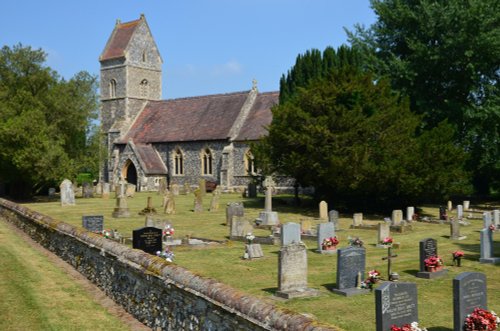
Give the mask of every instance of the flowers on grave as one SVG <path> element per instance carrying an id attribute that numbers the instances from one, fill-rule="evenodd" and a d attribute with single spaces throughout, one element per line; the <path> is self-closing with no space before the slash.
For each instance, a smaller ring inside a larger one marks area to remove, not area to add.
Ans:
<path id="1" fill-rule="evenodd" d="M 159 257 L 163 258 L 167 261 L 169 262 L 173 262 L 174 257 L 174 253 L 167 247 L 163 252 L 161 251 L 157 251 L 156 254 Z"/>
<path id="2" fill-rule="evenodd" d="M 494 224 L 490 224 L 489 226 L 489 230 L 493 232 L 494 231 L 496 230 L 496 226 Z"/>
<path id="3" fill-rule="evenodd" d="M 361 288 L 369 289 L 372 290 L 374 284 L 378 283 L 378 282 L 380 278 L 380 272 L 376 270 L 370 270 L 368 273 L 368 278 L 364 280 L 361 284 Z"/>
<path id="4" fill-rule="evenodd" d="M 335 248 L 339 243 L 339 241 L 336 236 L 334 237 L 325 238 L 322 242 L 322 249 L 326 250 L 329 249 Z"/>
<path id="5" fill-rule="evenodd" d="M 173 235 L 175 231 L 175 229 L 170 225 L 166 225 L 163 231 L 163 236 L 168 237 L 166 238 L 173 236 Z"/>
<path id="6" fill-rule="evenodd" d="M 428 331 L 426 330 L 428 329 L 419 327 L 418 322 L 413 322 L 410 324 L 405 324 L 401 326 L 392 325 L 390 330 L 393 331 Z"/>
<path id="7" fill-rule="evenodd" d="M 383 239 L 380 243 L 382 245 L 388 247 L 392 247 L 393 242 L 393 238 L 391 237 L 387 237 Z"/>
<path id="8" fill-rule="evenodd" d="M 364 243 L 359 237 L 354 238 L 354 239 L 350 237 L 347 239 L 349 240 L 349 244 L 350 246 L 359 247 L 363 247 Z"/>
<path id="9" fill-rule="evenodd" d="M 465 322 L 465 331 L 491 331 L 498 330 L 500 323 L 500 319 L 493 311 L 489 311 L 481 308 L 475 308 L 473 312 L 466 317 Z"/>
<path id="10" fill-rule="evenodd" d="M 430 257 L 424 260 L 425 267 L 429 269 L 441 267 L 443 264 L 443 260 L 438 256 L 430 256 Z"/>
<path id="11" fill-rule="evenodd" d="M 461 260 L 464 255 L 464 252 L 457 250 L 452 253 L 453 261 L 454 265 L 458 266 L 459 268 L 461 265 Z"/>
<path id="12" fill-rule="evenodd" d="M 252 243 L 255 238 L 255 237 L 250 231 L 245 237 L 247 241 L 248 244 L 252 244 Z"/>
<path id="13" fill-rule="evenodd" d="M 111 230 L 104 229 L 104 231 L 103 229 L 101 234 L 103 234 L 101 235 L 108 239 L 111 237 Z"/>

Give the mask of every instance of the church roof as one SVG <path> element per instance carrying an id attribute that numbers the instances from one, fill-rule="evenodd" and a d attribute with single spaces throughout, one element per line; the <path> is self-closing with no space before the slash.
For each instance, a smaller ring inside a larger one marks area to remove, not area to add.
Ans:
<path id="1" fill-rule="evenodd" d="M 123 57 L 125 56 L 125 51 L 137 27 L 140 23 L 143 18 L 142 16 L 140 19 L 124 23 L 117 23 L 113 32 L 110 38 L 107 43 L 105 48 L 102 54 L 101 53 L 100 61 Z"/>
<path id="2" fill-rule="evenodd" d="M 167 169 L 165 165 L 161 159 L 157 151 L 149 144 L 137 144 L 131 143 L 131 146 L 135 153 L 137 158 L 139 161 L 142 168 L 147 175 L 164 175 L 168 173 Z"/>
<path id="3" fill-rule="evenodd" d="M 231 129 L 248 97 L 250 92 L 241 92 L 158 101 L 149 101 L 132 125 L 121 143 L 125 143 L 131 140 L 138 144 L 169 142 L 213 140 L 223 140 L 229 138 Z M 238 135 L 236 140 L 256 140 L 267 133 L 265 126 L 270 124 L 272 116 L 270 109 L 272 105 L 278 103 L 278 92 L 258 94 Z"/>

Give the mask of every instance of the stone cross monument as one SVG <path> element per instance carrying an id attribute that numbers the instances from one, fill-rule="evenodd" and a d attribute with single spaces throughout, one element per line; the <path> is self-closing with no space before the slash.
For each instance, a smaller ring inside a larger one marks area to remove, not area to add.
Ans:
<path id="1" fill-rule="evenodd" d="M 272 210 L 272 191 L 276 185 L 274 181 L 271 176 L 267 176 L 263 183 L 265 190 L 265 210 L 259 213 L 259 217 L 256 220 L 256 222 L 262 225 L 275 225 L 279 224 L 278 213 L 273 211 Z"/>

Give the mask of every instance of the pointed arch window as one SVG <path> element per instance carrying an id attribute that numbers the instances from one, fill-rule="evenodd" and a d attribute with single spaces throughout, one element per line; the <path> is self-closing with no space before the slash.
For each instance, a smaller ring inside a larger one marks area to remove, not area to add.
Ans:
<path id="1" fill-rule="evenodd" d="M 109 97 L 112 98 L 116 98 L 116 91 L 117 83 L 115 79 L 111 79 L 109 83 Z"/>
<path id="2" fill-rule="evenodd" d="M 212 153 L 209 148 L 205 148 L 202 152 L 201 156 L 202 166 L 202 175 L 211 175 L 213 174 L 212 167 L 213 158 Z"/>
<path id="3" fill-rule="evenodd" d="M 255 163 L 254 157 L 250 150 L 249 150 L 245 153 L 244 157 L 245 167 L 245 174 L 248 175 L 252 175 L 256 174 Z"/>
<path id="4" fill-rule="evenodd" d="M 173 154 L 173 174 L 176 175 L 182 175 L 184 174 L 183 155 L 182 151 L 178 148 L 176 148 Z"/>
<path id="5" fill-rule="evenodd" d="M 140 96 L 144 98 L 147 98 L 149 93 L 149 87 L 147 79 L 143 79 L 140 84 Z"/>

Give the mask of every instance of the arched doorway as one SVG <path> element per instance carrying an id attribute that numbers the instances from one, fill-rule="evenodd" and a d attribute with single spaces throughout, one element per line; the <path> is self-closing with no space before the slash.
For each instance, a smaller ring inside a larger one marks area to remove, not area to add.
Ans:
<path id="1" fill-rule="evenodd" d="M 137 187 L 137 171 L 135 166 L 133 162 L 129 159 L 128 159 L 125 164 L 122 170 L 122 176 L 126 179 L 128 183 L 136 185 L 136 189 Z"/>

